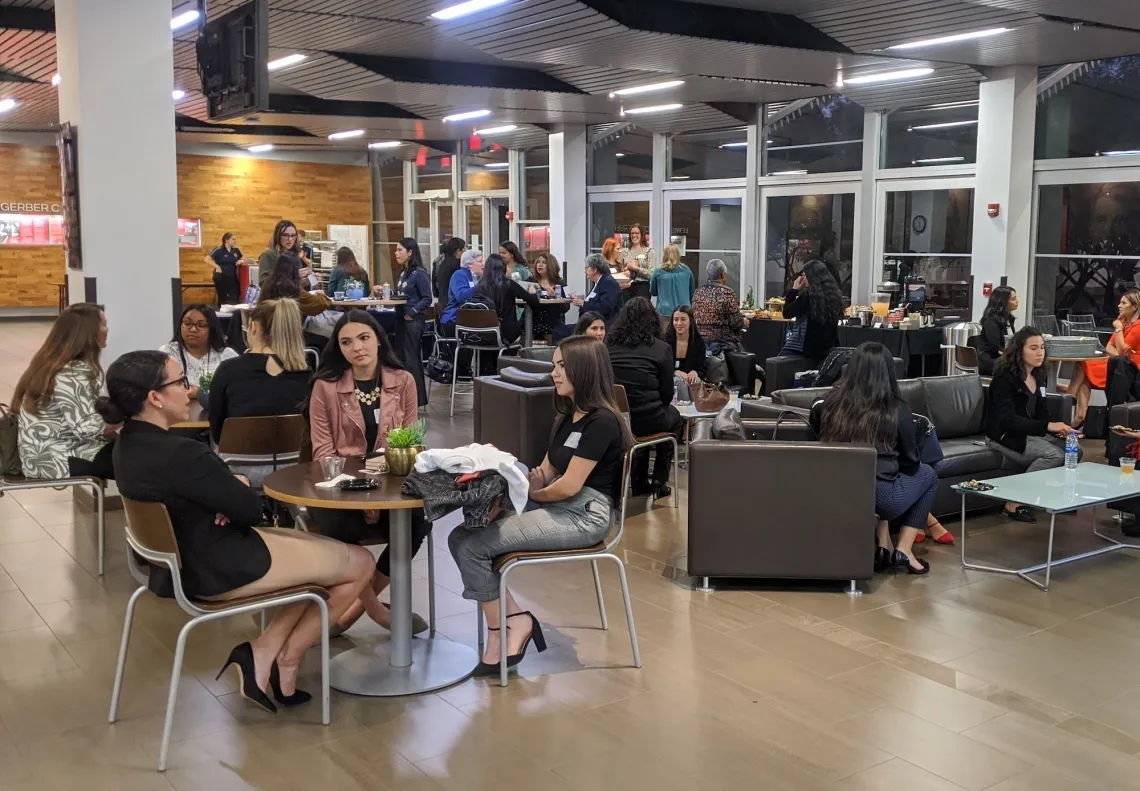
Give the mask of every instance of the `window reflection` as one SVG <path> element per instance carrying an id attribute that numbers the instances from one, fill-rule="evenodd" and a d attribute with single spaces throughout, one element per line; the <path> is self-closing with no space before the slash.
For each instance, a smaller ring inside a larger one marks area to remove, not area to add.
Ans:
<path id="1" fill-rule="evenodd" d="M 923 277 L 927 283 L 928 305 L 932 307 L 969 308 L 970 292 L 973 205 L 974 191 L 968 187 L 959 189 L 891 192 L 886 195 L 884 258 L 880 271 L 875 273 L 876 282 L 897 279 L 899 283 L 908 275 Z M 893 267 L 890 277 L 885 271 L 888 265 Z"/>
<path id="2" fill-rule="evenodd" d="M 815 99 L 812 104 L 796 113 L 764 126 L 766 150 L 763 175 L 778 175 L 796 173 L 823 173 L 861 170 L 864 111 L 862 107 L 844 96 L 834 95 Z M 773 107 L 770 116 L 780 113 L 780 107 Z"/>
<path id="3" fill-rule="evenodd" d="M 1140 55 L 1101 60 L 1082 66 L 1071 83 L 1053 92 L 1038 108 L 1036 120 L 1035 157 L 1039 159 L 1056 159 L 1110 155 L 1116 152 L 1140 150 Z"/>
<path id="4" fill-rule="evenodd" d="M 855 203 L 855 195 L 851 193 L 769 197 L 768 201 L 765 267 L 765 298 L 785 295 L 806 262 L 818 258 L 829 266 L 844 296 L 850 301 L 851 289 Z"/>
<path id="5" fill-rule="evenodd" d="M 670 203 L 670 242 L 679 246 L 683 263 L 692 270 L 696 283 L 703 284 L 706 280 L 706 266 L 710 260 L 719 259 L 725 262 L 728 270 L 728 286 L 742 298 L 740 291 L 741 240 L 742 226 L 742 198 L 711 198 L 702 200 L 675 200 Z"/>

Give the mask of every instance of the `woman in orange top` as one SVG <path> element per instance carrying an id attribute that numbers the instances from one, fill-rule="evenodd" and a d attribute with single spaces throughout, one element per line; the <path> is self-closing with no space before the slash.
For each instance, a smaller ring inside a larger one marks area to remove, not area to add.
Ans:
<path id="1" fill-rule="evenodd" d="M 1107 356 L 1127 355 L 1136 365 L 1140 366 L 1140 290 L 1132 290 L 1122 296 L 1118 306 L 1119 317 L 1113 324 L 1115 331 L 1106 348 Z M 1067 391 L 1077 399 L 1077 407 L 1073 425 L 1077 427 L 1082 425 L 1088 408 L 1092 386 L 1102 390 L 1106 387 L 1108 360 L 1102 359 L 1082 363 L 1077 369 Z"/>

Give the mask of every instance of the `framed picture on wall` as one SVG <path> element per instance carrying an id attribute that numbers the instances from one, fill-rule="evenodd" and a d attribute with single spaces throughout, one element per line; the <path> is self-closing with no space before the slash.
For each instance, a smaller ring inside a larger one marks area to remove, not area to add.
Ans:
<path id="1" fill-rule="evenodd" d="M 201 221 L 197 219 L 184 219 L 180 218 L 177 220 L 178 234 L 178 246 L 181 248 L 202 248 L 202 230 Z"/>

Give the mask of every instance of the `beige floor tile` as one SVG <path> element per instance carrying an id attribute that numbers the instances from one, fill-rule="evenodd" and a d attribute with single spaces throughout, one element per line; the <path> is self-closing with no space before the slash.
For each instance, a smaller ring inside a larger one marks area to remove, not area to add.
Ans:
<path id="1" fill-rule="evenodd" d="M 861 740 L 879 747 L 931 773 L 971 791 L 980 791 L 1030 768 L 1031 764 L 974 740 L 935 725 L 895 708 L 884 708 L 865 715 L 850 719 L 843 725 Z"/>
<path id="2" fill-rule="evenodd" d="M 1055 727 L 1072 734 L 1080 736 L 1125 754 L 1132 755 L 1140 754 L 1140 740 L 1120 730 L 1083 715 L 1077 715 L 1059 723 Z"/>
<path id="3" fill-rule="evenodd" d="M 25 677 L 36 676 L 74 669 L 77 665 L 64 647 L 47 627 L 42 625 L 27 629 L 0 634 L 0 681 L 10 681 Z"/>
<path id="4" fill-rule="evenodd" d="M 501 742 L 482 745 L 460 746 L 448 753 L 418 762 L 416 766 L 427 778 L 446 791 L 500 791 L 507 788 L 522 791 L 571 791 L 572 786 L 552 771 L 533 761 L 521 751 Z"/>
<path id="5" fill-rule="evenodd" d="M 1106 701 L 1120 694 L 1119 679 L 1096 678 L 1080 673 L 1073 674 L 1048 667 L 1031 656 L 1014 656 L 1007 653 L 987 649 L 949 662 L 951 668 L 1071 712 L 1076 712 Z"/>
<path id="6" fill-rule="evenodd" d="M 907 791 L 961 791 L 961 787 L 901 759 L 896 758 L 869 768 L 835 783 L 835 789 L 845 791 L 896 791 L 903 788 Z"/>
<path id="7" fill-rule="evenodd" d="M 73 566 L 76 560 L 51 538 L 43 539 L 16 543 L 0 544 L 0 564 L 8 574 L 28 570 L 36 570 L 58 566 Z"/>
<path id="8" fill-rule="evenodd" d="M 44 622 L 20 591 L 15 590 L 6 592 L 0 592 L 0 632 L 9 632 L 43 626 Z"/>
<path id="9" fill-rule="evenodd" d="M 900 617 L 983 647 L 997 647 L 1033 633 L 1036 629 L 998 615 L 978 612 L 965 608 L 942 604 L 940 596 L 913 599 L 883 608 L 882 612 L 891 616 Z"/>
<path id="10" fill-rule="evenodd" d="M 900 616 L 882 609 L 840 619 L 840 624 L 930 661 L 942 663 L 977 651 L 981 646 Z"/>
<path id="11" fill-rule="evenodd" d="M 16 516 L 7 516 L 0 510 L 0 544 L 20 543 L 30 541 L 49 539 L 50 535 L 30 516 L 23 518 Z"/>
<path id="12" fill-rule="evenodd" d="M 66 644 L 101 638 L 120 636 L 126 607 L 113 599 L 92 601 L 82 600 L 64 601 L 38 605 L 35 610 L 60 641 Z"/>
<path id="13" fill-rule="evenodd" d="M 52 567 L 27 569 L 9 573 L 10 577 L 33 605 L 81 599 L 96 599 L 106 595 L 106 591 L 99 585 L 94 576 L 73 561 L 68 564 Z"/>
<path id="14" fill-rule="evenodd" d="M 741 630 L 734 635 L 738 639 L 751 643 L 774 655 L 815 673 L 827 677 L 869 665 L 875 660 L 866 655 L 827 639 L 778 621 L 771 621 L 760 625 Z"/>

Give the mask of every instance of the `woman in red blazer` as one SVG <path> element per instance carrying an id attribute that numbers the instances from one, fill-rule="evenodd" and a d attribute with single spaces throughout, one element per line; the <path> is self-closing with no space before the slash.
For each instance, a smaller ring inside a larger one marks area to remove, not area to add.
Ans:
<path id="1" fill-rule="evenodd" d="M 314 461 L 331 456 L 360 458 L 385 447 L 388 432 L 393 428 L 413 424 L 418 420 L 417 388 L 412 375 L 406 371 L 396 357 L 385 333 L 366 311 L 350 309 L 336 324 L 314 379 L 309 402 L 309 419 Z M 359 543 L 365 534 L 375 532 L 374 526 L 387 531 L 389 514 L 385 511 L 356 511 L 310 508 L 308 512 L 322 534 L 352 544 Z M 386 548 L 378 559 L 372 587 L 378 594 L 390 584 L 390 553 Z M 431 528 L 421 511 L 412 511 L 412 555 L 416 554 Z M 341 617 L 334 630 L 338 634 L 353 624 L 364 612 L 364 606 L 358 601 Z M 413 615 L 413 632 L 420 633 L 429 627 L 421 616 Z M 380 624 L 389 628 L 390 620 Z"/>

